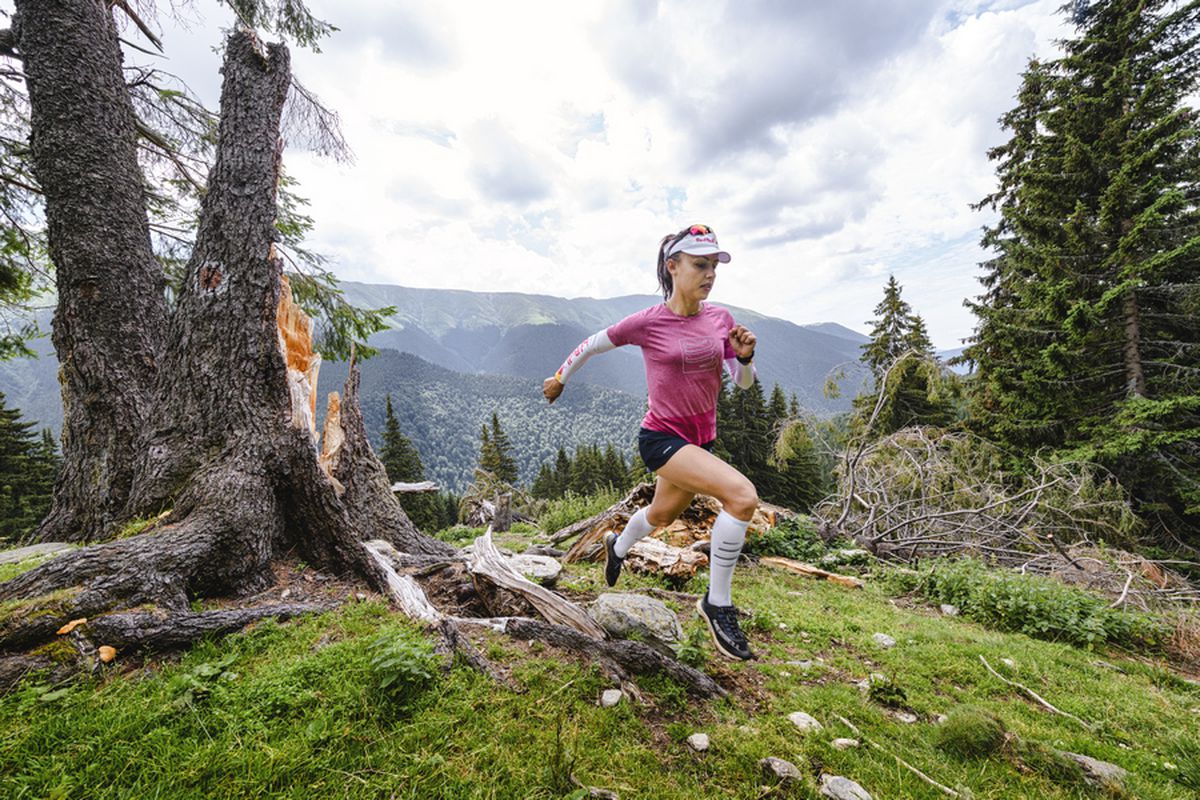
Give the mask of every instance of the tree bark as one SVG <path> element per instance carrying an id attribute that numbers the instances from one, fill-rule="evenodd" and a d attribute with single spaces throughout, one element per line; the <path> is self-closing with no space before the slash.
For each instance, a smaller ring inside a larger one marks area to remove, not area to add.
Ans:
<path id="1" fill-rule="evenodd" d="M 135 442 L 150 409 L 157 370 L 157 346 L 165 335 L 167 312 L 162 271 L 151 250 L 142 175 L 136 157 L 135 113 L 123 78 L 117 32 L 107 4 L 93 0 L 18 0 L 14 29 L 27 80 L 31 109 L 31 152 L 34 171 L 45 194 L 50 256 L 55 266 L 58 300 L 53 322 L 53 339 L 59 362 L 64 417 L 62 433 L 63 466 L 56 484 L 52 508 L 36 534 L 41 541 L 86 541 L 104 537 L 122 517 L 138 457 Z"/>
<path id="2" fill-rule="evenodd" d="M 1146 386 L 1141 359 L 1141 337 L 1140 312 L 1135 291 L 1131 287 L 1125 294 L 1123 306 L 1125 329 L 1125 340 L 1123 352 L 1126 376 L 1126 398 L 1146 397 Z"/>

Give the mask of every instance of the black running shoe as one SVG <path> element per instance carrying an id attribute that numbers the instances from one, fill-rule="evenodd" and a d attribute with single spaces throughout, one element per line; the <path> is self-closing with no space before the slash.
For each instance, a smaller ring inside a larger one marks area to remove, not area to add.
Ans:
<path id="1" fill-rule="evenodd" d="M 753 659 L 753 654 L 749 648 L 748 643 L 738 624 L 736 607 L 732 606 L 718 606 L 709 604 L 707 592 L 696 603 L 698 611 L 707 624 L 717 649 L 724 655 L 732 659 L 745 660 Z"/>
<path id="2" fill-rule="evenodd" d="M 609 587 L 615 586 L 623 565 L 624 558 L 617 556 L 615 552 L 614 547 L 618 537 L 616 533 L 610 531 L 604 534 L 603 542 L 606 556 L 605 567 L 605 576 L 606 582 Z"/>

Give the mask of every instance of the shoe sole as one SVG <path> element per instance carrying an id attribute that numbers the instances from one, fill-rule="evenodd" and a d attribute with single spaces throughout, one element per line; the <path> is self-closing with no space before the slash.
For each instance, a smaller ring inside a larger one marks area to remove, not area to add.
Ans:
<path id="1" fill-rule="evenodd" d="M 615 587 L 616 581 L 608 582 L 608 568 L 611 551 L 609 544 L 609 537 L 612 533 L 610 532 L 603 537 L 602 542 L 605 553 L 605 579 L 606 583 L 610 588 Z"/>
<path id="2" fill-rule="evenodd" d="M 753 654 L 745 657 L 732 653 L 725 649 L 717 637 L 714 624 L 709 618 L 702 608 L 703 598 L 699 598 L 696 603 L 696 607 L 700 616 L 705 622 L 717 651 L 729 659 L 736 661 L 747 661 L 753 659 Z"/>

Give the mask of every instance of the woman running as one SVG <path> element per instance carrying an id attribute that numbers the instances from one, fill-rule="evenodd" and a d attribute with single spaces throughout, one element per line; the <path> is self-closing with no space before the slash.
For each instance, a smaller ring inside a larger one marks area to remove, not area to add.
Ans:
<path id="1" fill-rule="evenodd" d="M 657 528 L 672 523 L 698 492 L 716 497 L 723 507 L 712 527 L 710 549 L 710 581 L 706 594 L 696 602 L 700 615 L 705 620 L 718 650 L 730 658 L 746 660 L 752 657 L 731 599 L 732 572 L 741 552 L 747 528 L 759 501 L 753 482 L 710 452 L 716 436 L 716 406 L 721 387 L 723 362 L 738 387 L 750 388 L 756 377 L 752 363 L 757 337 L 734 321 L 728 310 L 705 303 L 712 289 L 718 263 L 728 263 L 731 255 L 719 249 L 714 232 L 705 225 L 693 225 L 661 240 L 657 261 L 657 275 L 665 302 L 633 314 L 582 342 L 554 375 L 544 381 L 543 393 L 551 403 L 561 394 L 568 379 L 591 356 L 631 343 L 643 349 L 650 407 L 643 420 L 638 441 L 640 454 L 647 468 L 658 473 L 652 503 L 634 514 L 619 536 L 612 532 L 605 534 L 605 580 L 610 587 L 615 584 L 631 546 Z"/>

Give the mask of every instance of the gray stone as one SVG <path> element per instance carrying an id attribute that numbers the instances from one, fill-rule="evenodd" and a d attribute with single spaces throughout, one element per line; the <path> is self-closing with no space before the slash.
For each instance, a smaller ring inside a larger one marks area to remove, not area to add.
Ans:
<path id="1" fill-rule="evenodd" d="M 801 660 L 797 661 L 786 661 L 787 665 L 799 668 L 800 670 L 807 671 L 813 669 L 814 665 L 814 662 L 810 660 Z"/>
<path id="2" fill-rule="evenodd" d="M 55 543 L 42 543 L 0 552 L 0 564 L 9 563 L 17 563 L 31 558 L 47 556 L 73 549 L 72 545 L 65 543 Z"/>
<path id="3" fill-rule="evenodd" d="M 818 561 L 818 565 L 827 568 L 864 561 L 870 559 L 870 554 L 864 549 L 847 548 L 832 551 L 822 556 Z"/>
<path id="4" fill-rule="evenodd" d="M 844 777 L 825 774 L 821 776 L 821 782 L 820 795 L 835 800 L 872 800 L 871 795 L 862 787 L 854 781 Z"/>
<path id="5" fill-rule="evenodd" d="M 915 724 L 918 720 L 917 715 L 906 711 L 895 711 L 890 715 L 899 722 L 906 724 Z"/>
<path id="6" fill-rule="evenodd" d="M 785 760 L 773 757 L 768 757 L 760 760 L 759 764 L 767 778 L 789 783 L 801 781 L 802 776 L 798 768 L 793 764 Z"/>
<path id="7" fill-rule="evenodd" d="M 710 744 L 709 737 L 703 733 L 696 733 L 688 737 L 687 744 L 694 750 L 698 752 L 704 752 L 709 748 Z"/>
<path id="8" fill-rule="evenodd" d="M 1072 752 L 1060 751 L 1062 755 L 1078 763 L 1082 769 L 1089 784 L 1096 787 L 1103 788 L 1119 786 L 1128 774 L 1126 770 L 1117 765 Z"/>
<path id="9" fill-rule="evenodd" d="M 1000 662 L 1010 670 L 1014 670 L 1018 667 L 1015 661 L 1009 658 L 1001 658 Z"/>
<path id="10" fill-rule="evenodd" d="M 623 639 L 632 638 L 639 639 L 663 653 L 673 656 L 673 645 L 683 640 L 683 632 L 676 615 L 659 600 L 639 594 L 608 592 L 600 595 L 588 609 L 589 616 L 614 638 Z"/>
<path id="11" fill-rule="evenodd" d="M 845 750 L 858 747 L 860 744 L 857 739 L 847 738 L 836 738 L 831 741 L 831 746 L 838 750 Z"/>
<path id="12" fill-rule="evenodd" d="M 601 707 L 608 708 L 612 707 L 620 703 L 624 696 L 622 691 L 618 689 L 610 689 L 604 691 L 601 696 L 600 703 Z"/>
<path id="13" fill-rule="evenodd" d="M 875 633 L 872 637 L 873 641 L 878 645 L 885 648 L 892 648 L 896 643 L 895 639 L 888 635 L 883 633 Z"/>
<path id="14" fill-rule="evenodd" d="M 808 733 L 822 730 L 822 726 L 820 722 L 810 715 L 804 712 L 797 711 L 789 714 L 788 718 L 797 729 L 803 733 Z"/>
<path id="15" fill-rule="evenodd" d="M 545 586 L 553 586 L 557 581 L 562 569 L 562 565 L 557 559 L 541 555 L 522 554 L 514 556 L 509 560 L 509 564 L 515 571 L 529 579 Z"/>
<path id="16" fill-rule="evenodd" d="M 941 604 L 939 608 L 942 614 L 946 616 L 957 616 L 960 614 L 960 610 L 957 606 L 950 604 Z"/>
<path id="17" fill-rule="evenodd" d="M 554 547 L 546 544 L 537 544 L 529 546 L 522 555 L 535 555 L 549 557 L 558 559 L 565 555 L 566 551 Z"/>

